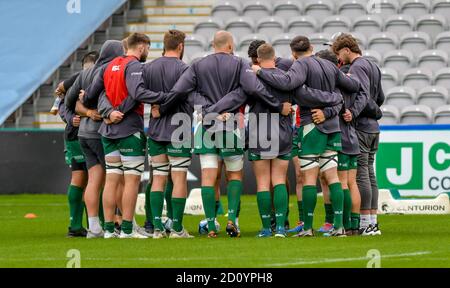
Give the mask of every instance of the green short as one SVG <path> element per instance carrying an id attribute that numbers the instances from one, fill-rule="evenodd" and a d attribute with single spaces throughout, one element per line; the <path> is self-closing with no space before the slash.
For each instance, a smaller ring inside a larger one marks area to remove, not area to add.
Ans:
<path id="1" fill-rule="evenodd" d="M 138 132 L 125 138 L 115 139 L 105 138 L 107 137 L 102 137 L 102 143 L 104 148 L 105 156 L 145 156 L 146 142 L 146 137 L 143 132 Z"/>
<path id="2" fill-rule="evenodd" d="M 346 171 L 354 169 L 357 169 L 357 155 L 349 155 L 339 152 L 338 155 L 338 171 Z"/>
<path id="3" fill-rule="evenodd" d="M 170 142 L 155 141 L 150 138 L 149 137 L 147 143 L 149 156 L 156 156 L 164 154 L 169 156 L 176 157 L 189 157 L 189 159 L 192 155 L 190 146 L 190 142 L 185 145 L 181 144 L 177 145 L 178 144 L 173 144 Z"/>
<path id="4" fill-rule="evenodd" d="M 195 131 L 194 138 L 194 154 L 214 154 L 218 155 L 222 157 L 226 157 L 240 155 L 244 155 L 244 142 L 240 134 L 239 130 L 233 131 L 221 131 L 213 133 L 208 132 L 204 127 L 200 127 Z"/>
<path id="5" fill-rule="evenodd" d="M 285 160 L 289 161 L 292 157 L 292 155 L 291 153 L 283 154 L 285 155 L 280 155 L 276 157 L 264 157 L 258 154 L 256 154 L 252 152 L 248 152 L 248 160 L 251 161 L 267 160 L 271 160 L 276 159 Z"/>
<path id="6" fill-rule="evenodd" d="M 85 157 L 82 151 L 81 146 L 78 140 L 74 140 L 72 141 L 65 141 L 65 151 L 64 149 L 65 155 L 65 161 L 68 166 L 72 165 L 73 160 L 77 163 L 84 163 L 85 161 Z"/>
<path id="7" fill-rule="evenodd" d="M 298 131 L 299 140 L 299 156 L 312 155 L 321 155 L 327 151 L 337 151 L 337 152 L 342 150 L 341 137 L 341 133 L 337 132 L 329 134 L 326 134 L 317 129 L 317 127 L 312 123 L 300 127 Z"/>

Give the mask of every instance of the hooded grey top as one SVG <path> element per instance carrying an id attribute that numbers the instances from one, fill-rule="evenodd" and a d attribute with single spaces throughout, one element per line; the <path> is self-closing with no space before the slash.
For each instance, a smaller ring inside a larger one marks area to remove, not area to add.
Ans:
<path id="1" fill-rule="evenodd" d="M 355 76 L 360 82 L 362 87 L 368 96 L 365 98 L 356 99 L 352 106 L 349 109 L 356 120 L 356 129 L 368 133 L 380 133 L 379 125 L 376 119 L 360 114 L 366 107 L 369 101 L 374 101 L 379 107 L 384 103 L 385 98 L 381 84 L 381 73 L 379 68 L 375 63 L 364 57 L 359 57 L 354 60 L 349 69 L 349 73 Z"/>
<path id="2" fill-rule="evenodd" d="M 318 58 L 314 56 L 301 58 L 294 63 L 287 73 L 275 74 L 271 71 L 259 70 L 258 76 L 270 85 L 278 89 L 285 91 L 289 91 L 298 88 L 305 84 L 309 87 L 330 92 L 339 92 L 340 89 L 350 92 L 358 92 L 360 88 L 358 80 L 350 78 L 341 72 L 334 64 L 329 61 Z M 327 121 L 316 126 L 322 132 L 328 134 L 340 131 L 337 113 L 341 108 L 335 105 L 334 115 L 328 115 Z M 300 106 L 301 116 L 301 126 L 313 123 L 312 118 L 311 107 Z"/>
<path id="3" fill-rule="evenodd" d="M 74 111 L 79 95 L 80 90 L 85 90 L 86 92 L 94 79 L 105 66 L 111 61 L 124 53 L 122 42 L 115 40 L 108 40 L 103 45 L 100 52 L 99 58 L 93 67 L 82 71 L 69 91 L 66 96 L 66 106 L 70 109 Z M 100 139 L 100 135 L 98 131 L 102 122 L 100 121 L 95 121 L 88 117 L 82 117 L 79 129 L 78 136 L 82 138 L 93 139 Z M 83 104 L 90 109 L 97 109 L 98 98 L 91 101 L 84 101 Z"/>
<path id="4" fill-rule="evenodd" d="M 215 53 L 192 63 L 173 88 L 166 96 L 162 102 L 160 110 L 162 115 L 163 114 L 186 97 L 190 92 L 195 91 L 203 97 L 196 97 L 194 104 L 203 106 L 203 108 L 213 105 L 222 99 L 225 95 L 234 90 L 241 88 L 246 93 L 252 96 L 257 97 L 267 105 L 274 112 L 281 112 L 282 106 L 279 100 L 268 92 L 260 81 L 256 77 L 246 61 L 241 58 L 225 53 Z M 238 98 L 227 97 L 226 101 L 230 101 L 238 104 L 235 110 L 226 112 L 235 113 L 244 104 L 246 99 L 239 92 L 232 95 Z M 228 130 L 228 125 L 220 125 L 214 130 Z"/>

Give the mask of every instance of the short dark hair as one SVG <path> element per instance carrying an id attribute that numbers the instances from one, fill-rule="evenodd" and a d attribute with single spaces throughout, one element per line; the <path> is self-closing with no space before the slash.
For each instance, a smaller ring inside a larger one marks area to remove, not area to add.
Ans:
<path id="1" fill-rule="evenodd" d="M 305 53 L 307 51 L 311 48 L 311 44 L 309 38 L 308 38 L 305 36 L 297 36 L 293 38 L 290 44 L 290 47 L 293 52 L 301 53 Z"/>
<path id="2" fill-rule="evenodd" d="M 128 48 L 132 49 L 136 47 L 137 45 L 142 44 L 150 45 L 151 42 L 149 37 L 145 34 L 141 33 L 132 33 L 127 39 Z"/>
<path id="3" fill-rule="evenodd" d="M 267 43 L 266 43 L 262 45 L 257 49 L 258 58 L 262 59 L 263 60 L 270 60 L 274 58 L 275 56 L 275 51 L 271 45 Z"/>
<path id="4" fill-rule="evenodd" d="M 164 41 L 163 39 L 164 46 L 164 50 L 166 51 L 175 50 L 178 46 L 180 44 L 185 42 L 185 39 L 186 35 L 184 32 L 177 30 L 168 30 L 164 35 Z"/>
<path id="5" fill-rule="evenodd" d="M 339 61 L 337 57 L 334 53 L 327 49 L 323 50 L 322 50 L 316 53 L 315 56 L 319 57 L 319 58 L 327 60 L 331 62 L 336 65 L 338 65 Z"/>
<path id="6" fill-rule="evenodd" d="M 98 60 L 99 56 L 99 52 L 94 50 L 89 52 L 84 55 L 81 62 L 82 62 L 82 66 L 83 65 L 88 62 L 90 62 L 94 63 Z"/>
<path id="7" fill-rule="evenodd" d="M 336 39 L 333 43 L 332 48 L 333 52 L 337 54 L 338 52 L 344 48 L 347 48 L 353 52 L 361 55 L 362 53 L 359 47 L 357 40 L 350 34 L 348 34 L 344 33 L 336 38 Z"/>
<path id="8" fill-rule="evenodd" d="M 255 40 L 251 42 L 248 49 L 248 57 L 253 58 L 257 58 L 258 56 L 257 51 L 260 46 L 266 43 L 266 41 L 262 40 Z"/>

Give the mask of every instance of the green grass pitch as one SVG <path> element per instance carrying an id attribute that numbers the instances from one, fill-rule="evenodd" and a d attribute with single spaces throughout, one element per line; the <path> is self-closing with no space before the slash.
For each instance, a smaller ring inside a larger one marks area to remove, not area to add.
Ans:
<path id="1" fill-rule="evenodd" d="M 255 239 L 260 226 L 255 196 L 243 196 L 240 222 L 242 237 L 230 239 L 223 230 L 226 220 L 222 215 L 219 219 L 222 230 L 217 239 L 208 239 L 204 236 L 199 236 L 197 232 L 198 223 L 204 217 L 196 216 L 185 216 L 185 227 L 197 237 L 193 239 L 129 239 L 125 240 L 119 239 L 69 239 L 65 237 L 68 223 L 68 207 L 65 195 L 19 195 L 17 196 L 0 196 L 0 267 L 66 267 L 68 260 L 67 251 L 71 249 L 79 249 L 81 257 L 81 267 L 275 267 L 279 268 L 304 267 L 366 267 L 369 260 L 367 256 L 369 250 L 377 249 L 381 256 L 381 267 L 450 267 L 450 215 L 438 216 L 415 216 L 397 215 L 379 216 L 379 221 L 384 235 L 376 237 L 325 238 L 320 236 L 308 239 L 289 238 L 283 239 Z M 324 218 L 323 211 L 322 198 L 318 198 L 315 221 L 315 229 L 319 228 Z M 290 197 L 290 225 L 296 223 L 297 211 L 295 197 Z M 38 217 L 34 219 L 24 219 L 25 213 L 35 213 Z M 144 220 L 142 216 L 138 216 L 138 222 L 142 225 Z M 226 196 L 221 199 L 226 208 Z"/>

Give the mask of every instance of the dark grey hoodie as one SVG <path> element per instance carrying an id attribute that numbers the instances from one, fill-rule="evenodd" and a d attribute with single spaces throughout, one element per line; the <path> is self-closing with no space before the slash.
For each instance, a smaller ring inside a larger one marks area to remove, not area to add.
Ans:
<path id="1" fill-rule="evenodd" d="M 65 98 L 66 107 L 74 111 L 75 109 L 76 103 L 79 97 L 80 90 L 84 90 L 86 91 L 102 68 L 115 58 L 124 54 L 122 42 L 115 40 L 108 40 L 103 45 L 100 52 L 99 58 L 93 67 L 86 70 L 82 71 L 71 88 L 68 92 Z M 102 122 L 103 121 L 95 121 L 88 117 L 82 117 L 78 134 L 79 137 L 89 139 L 100 139 L 101 137 L 98 131 Z M 98 99 L 93 99 L 90 101 L 84 101 L 83 104 L 90 109 L 97 109 Z"/>

